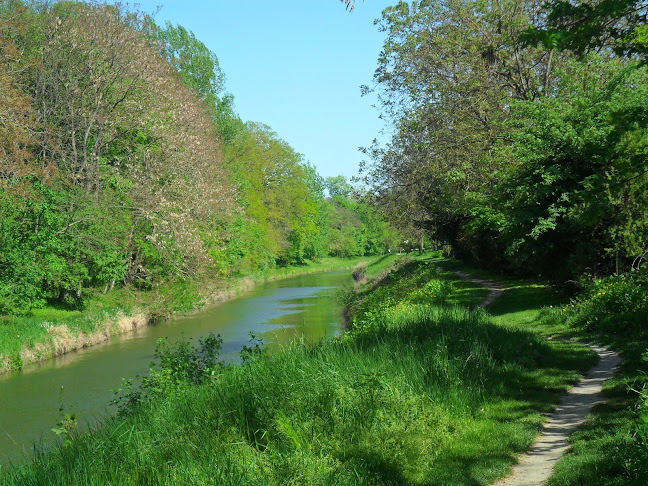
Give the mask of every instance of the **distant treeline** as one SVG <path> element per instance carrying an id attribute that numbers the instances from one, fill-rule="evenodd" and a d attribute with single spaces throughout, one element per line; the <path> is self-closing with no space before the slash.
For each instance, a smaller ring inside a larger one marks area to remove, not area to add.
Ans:
<path id="1" fill-rule="evenodd" d="M 243 122 L 234 110 L 233 97 L 224 90 L 224 78 L 215 55 L 187 29 L 169 24 L 159 27 L 149 16 L 117 5 L 68 1 L 9 1 L 0 3 L 0 314 L 21 313 L 56 300 L 71 305 L 81 302 L 88 293 L 129 285 L 146 290 L 171 279 L 219 278 L 261 270 L 281 264 L 298 264 L 327 255 L 354 256 L 385 252 L 393 243 L 396 233 L 376 209 L 362 202 L 343 177 L 325 179 L 266 124 Z"/>
<path id="2" fill-rule="evenodd" d="M 586 272 L 601 275 L 630 269 L 648 255 L 648 94 L 646 2 L 631 0 L 620 2 L 577 2 L 522 0 L 423 0 L 399 3 L 384 10 L 379 25 L 387 36 L 374 78 L 382 104 L 384 118 L 392 121 L 394 135 L 388 144 L 366 148 L 370 163 L 365 176 L 379 195 L 384 208 L 396 220 L 407 213 L 408 223 L 451 245 L 458 256 L 499 268 L 565 280 Z"/>

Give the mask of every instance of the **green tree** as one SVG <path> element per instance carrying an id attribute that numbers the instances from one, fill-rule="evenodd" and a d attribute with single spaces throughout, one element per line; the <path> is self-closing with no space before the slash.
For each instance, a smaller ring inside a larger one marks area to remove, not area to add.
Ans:
<path id="1" fill-rule="evenodd" d="M 522 38 L 531 44 L 539 42 L 552 49 L 570 50 L 579 53 L 606 48 L 610 49 L 620 56 L 641 59 L 645 62 L 648 55 L 648 3 L 644 0 L 605 0 L 572 2 L 564 0 L 549 0 L 545 6 L 547 13 L 541 20 L 524 32 Z"/>
<path id="2" fill-rule="evenodd" d="M 33 9 L 23 7 L 18 1 L 3 5 L 4 20 L 10 27 L 3 32 L 4 53 L 13 53 L 10 61 L 0 63 L 0 79 L 9 94 L 21 94 L 10 104 L 2 104 L 0 111 L 15 118 L 10 122 L 12 145 L 5 148 L 7 158 L 2 160 L 0 196 L 3 251 L 0 257 L 2 294 L 12 295 L 13 306 L 40 306 L 48 299 L 81 299 L 84 289 L 94 286 L 107 290 L 119 282 L 143 284 L 148 287 L 164 279 L 193 276 L 209 270 L 212 263 L 202 236 L 216 214 L 225 215 L 232 211 L 233 191 L 227 180 L 217 134 L 204 102 L 182 84 L 176 70 L 160 54 L 160 47 L 151 41 L 153 30 L 149 18 L 116 5 L 69 2 L 35 4 Z"/>
<path id="3" fill-rule="evenodd" d="M 335 197 L 350 198 L 353 192 L 353 187 L 342 174 L 337 176 L 331 176 L 326 178 L 325 182 L 325 186 L 329 196 L 333 198 Z"/>
<path id="4" fill-rule="evenodd" d="M 156 37 L 160 43 L 164 55 L 180 74 L 184 83 L 208 105 L 211 116 L 215 123 L 222 141 L 226 144 L 230 144 L 243 131 L 243 123 L 235 112 L 233 95 L 225 91 L 225 75 L 221 69 L 216 55 L 190 31 L 179 25 L 175 26 L 167 22 L 164 28 L 157 29 Z"/>
<path id="5" fill-rule="evenodd" d="M 390 143 L 383 147 L 371 147 L 365 151 L 374 162 L 366 172 L 366 180 L 373 188 L 386 212 L 400 221 L 402 227 L 436 232 L 437 237 L 459 246 L 461 239 L 461 229 L 471 218 L 472 207 L 486 203 L 497 181 L 496 172 L 513 163 L 510 153 L 499 149 L 501 141 L 508 137 L 505 123 L 510 117 L 509 105 L 515 100 L 535 100 L 550 95 L 555 88 L 554 70 L 567 60 L 555 58 L 552 52 L 543 48 L 526 48 L 518 37 L 541 8 L 539 2 L 518 0 L 476 2 L 469 0 L 423 1 L 399 3 L 384 10 L 379 26 L 387 35 L 374 78 L 378 86 L 384 117 L 392 121 L 395 131 Z"/>
<path id="6" fill-rule="evenodd" d="M 277 261 L 287 263 L 301 263 L 307 255 L 308 244 L 319 231 L 317 224 L 317 202 L 314 196 L 318 180 L 311 180 L 310 187 L 307 178 L 308 170 L 303 162 L 301 154 L 296 153 L 291 147 L 266 125 L 248 122 L 244 134 L 228 149 L 229 167 L 239 186 L 240 200 L 245 209 L 245 218 L 240 221 L 239 231 L 231 234 L 234 247 L 245 251 L 237 256 L 244 268 L 256 265 L 273 265 Z M 265 261 L 257 260 L 261 255 Z"/>
<path id="7" fill-rule="evenodd" d="M 648 207 L 647 190 L 648 119 L 645 115 L 648 102 L 648 74 L 645 68 L 638 70 L 598 56 L 591 56 L 585 63 L 577 65 L 569 74 L 562 77 L 561 96 L 533 103 L 520 103 L 513 108 L 520 117 L 511 125 L 515 136 L 514 148 L 518 164 L 508 172 L 501 187 L 501 200 L 499 205 L 504 215 L 502 229 L 512 261 L 564 277 L 581 272 L 586 268 L 608 271 L 616 270 L 648 251 Z"/>

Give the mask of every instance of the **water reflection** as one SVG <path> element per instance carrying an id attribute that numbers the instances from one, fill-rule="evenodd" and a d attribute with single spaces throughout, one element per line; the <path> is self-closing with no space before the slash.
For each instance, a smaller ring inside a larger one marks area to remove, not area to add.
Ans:
<path id="1" fill-rule="evenodd" d="M 0 462 L 18 458 L 22 451 L 29 451 L 33 443 L 42 437 L 50 440 L 55 436 L 50 430 L 59 419 L 59 408 L 62 402 L 67 413 L 75 413 L 81 421 L 92 422 L 109 412 L 109 402 L 113 396 L 110 390 L 119 387 L 122 378 L 145 373 L 152 360 L 155 342 L 158 338 L 166 336 L 173 340 L 183 337 L 196 339 L 211 332 L 221 334 L 224 342 L 221 357 L 225 360 L 237 360 L 242 347 L 249 344 L 251 332 L 272 348 L 300 337 L 312 342 L 324 337 L 339 335 L 343 316 L 331 297 L 336 289 L 352 281 L 349 272 L 331 273 L 298 277 L 266 283 L 240 297 L 191 316 L 145 328 L 137 332 L 116 338 L 109 342 L 27 367 L 24 371 L 0 376 Z"/>

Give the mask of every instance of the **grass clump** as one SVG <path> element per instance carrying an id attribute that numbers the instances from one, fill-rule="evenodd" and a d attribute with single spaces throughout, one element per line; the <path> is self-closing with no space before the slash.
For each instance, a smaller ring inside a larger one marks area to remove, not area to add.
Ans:
<path id="1" fill-rule="evenodd" d="M 464 281 L 453 273 L 442 271 L 436 264 L 440 259 L 438 254 L 405 257 L 401 256 L 382 259 L 367 268 L 367 275 L 373 277 L 369 284 L 358 287 L 343 289 L 338 296 L 350 315 L 354 316 L 351 327 L 357 326 L 360 321 L 386 319 L 385 312 L 398 313 L 413 305 L 457 305 L 474 307 L 488 295 L 488 290 L 477 284 Z"/>
<path id="2" fill-rule="evenodd" d="M 277 353 L 249 352 L 242 366 L 213 367 L 187 355 L 190 346 L 164 347 L 166 357 L 151 376 L 161 376 L 163 390 L 133 402 L 123 417 L 113 418 L 91 433 L 73 437 L 52 453 L 38 453 L 32 462 L 5 472 L 0 481 L 6 485 L 71 484 L 231 484 L 363 485 L 392 484 L 485 485 L 507 473 L 516 456 L 530 446 L 558 395 L 575 382 L 596 359 L 588 349 L 568 343 L 547 341 L 532 332 L 495 325 L 485 312 L 447 304 L 454 296 L 449 278 L 423 262 L 409 263 L 383 276 L 356 294 L 361 299 L 353 328 L 342 339 L 323 341 L 313 346 L 296 343 Z M 385 306 L 378 318 L 374 306 L 390 294 L 394 305 Z M 185 373 L 176 356 L 182 356 L 196 373 Z M 167 367 L 182 379 L 171 387 Z M 436 293 L 446 285 L 447 296 Z M 417 281 L 420 287 L 407 287 Z"/>

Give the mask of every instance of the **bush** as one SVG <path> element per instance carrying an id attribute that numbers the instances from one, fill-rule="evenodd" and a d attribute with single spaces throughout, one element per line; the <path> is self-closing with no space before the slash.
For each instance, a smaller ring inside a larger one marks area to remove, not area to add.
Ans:
<path id="1" fill-rule="evenodd" d="M 219 352 L 222 346 L 222 338 L 211 333 L 207 336 L 200 339 L 198 348 L 192 345 L 190 339 L 183 339 L 175 343 L 170 343 L 167 338 L 161 338 L 156 342 L 155 357 L 158 363 L 151 363 L 148 376 L 142 378 L 139 388 L 134 388 L 132 380 L 124 380 L 124 388 L 115 391 L 117 398 L 113 400 L 113 404 L 118 405 L 120 414 L 126 414 L 135 410 L 140 403 L 168 395 L 179 389 L 189 386 L 202 384 L 211 379 L 222 365 L 218 360 Z"/>
<path id="2" fill-rule="evenodd" d="M 566 320 L 569 325 L 576 328 L 587 329 L 592 331 L 626 335 L 642 334 L 648 331 L 648 287 L 646 283 L 647 271 L 634 271 L 623 275 L 616 275 L 594 280 L 586 286 L 585 292 L 559 311 L 555 317 Z"/>
<path id="3" fill-rule="evenodd" d="M 366 278 L 367 263 L 360 263 L 353 269 L 352 276 L 354 281 L 357 282 L 363 282 Z"/>

